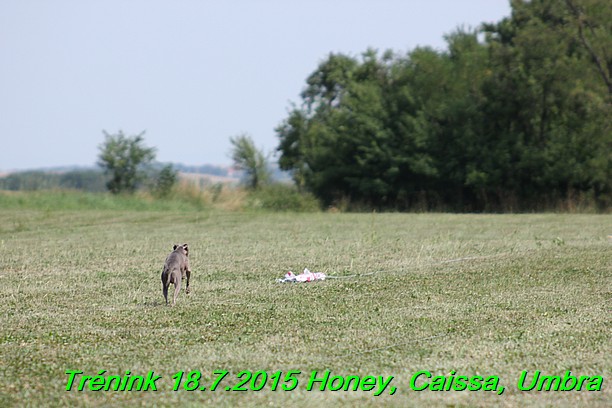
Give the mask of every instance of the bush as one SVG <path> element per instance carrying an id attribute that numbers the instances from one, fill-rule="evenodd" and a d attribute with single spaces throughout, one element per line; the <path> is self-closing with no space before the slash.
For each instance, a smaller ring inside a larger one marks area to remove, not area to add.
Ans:
<path id="1" fill-rule="evenodd" d="M 162 168 L 157 177 L 152 193 L 157 198 L 167 198 L 172 192 L 174 187 L 177 182 L 178 178 L 178 173 L 170 163 Z"/>
<path id="2" fill-rule="evenodd" d="M 247 207 L 254 209 L 262 209 L 276 211 L 311 212 L 319 211 L 321 208 L 320 202 L 312 194 L 299 192 L 295 186 L 279 183 L 275 183 L 251 192 L 247 200 Z"/>

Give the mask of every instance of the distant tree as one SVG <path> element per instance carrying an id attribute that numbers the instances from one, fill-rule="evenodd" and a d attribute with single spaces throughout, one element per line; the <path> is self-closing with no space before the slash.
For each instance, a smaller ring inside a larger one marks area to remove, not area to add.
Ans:
<path id="1" fill-rule="evenodd" d="M 269 181 L 271 177 L 267 158 L 261 150 L 257 149 L 251 137 L 245 133 L 231 138 L 230 139 L 232 146 L 231 157 L 236 168 L 245 172 L 245 184 L 252 189 L 257 189 Z"/>
<path id="2" fill-rule="evenodd" d="M 161 170 L 158 175 L 153 191 L 154 195 L 159 198 L 164 198 L 168 197 L 171 193 L 173 188 L 177 181 L 178 177 L 178 172 L 173 168 L 172 164 L 166 164 Z"/>
<path id="3" fill-rule="evenodd" d="M 136 189 L 140 182 L 144 181 L 145 175 L 144 168 L 155 159 L 155 148 L 149 148 L 144 145 L 144 132 L 134 136 L 127 136 L 121 131 L 113 135 L 103 131 L 105 138 L 105 142 L 98 147 L 100 151 L 98 165 L 102 167 L 110 179 L 107 183 L 107 187 L 110 192 L 114 194 L 125 193 L 133 193 Z"/>

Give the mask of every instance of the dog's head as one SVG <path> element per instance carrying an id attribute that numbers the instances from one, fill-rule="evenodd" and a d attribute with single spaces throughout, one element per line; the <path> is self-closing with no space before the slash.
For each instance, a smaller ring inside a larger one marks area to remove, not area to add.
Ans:
<path id="1" fill-rule="evenodd" d="M 189 250 L 188 245 L 189 244 L 185 243 L 181 245 L 176 244 L 173 246 L 173 250 L 175 251 L 179 250 L 178 251 L 182 253 L 186 256 L 188 256 Z"/>

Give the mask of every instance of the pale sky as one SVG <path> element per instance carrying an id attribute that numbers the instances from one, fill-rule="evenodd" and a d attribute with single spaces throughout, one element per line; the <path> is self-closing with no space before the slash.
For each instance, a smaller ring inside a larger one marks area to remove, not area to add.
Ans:
<path id="1" fill-rule="evenodd" d="M 145 144 L 157 148 L 157 161 L 189 164 L 231 164 L 229 137 L 247 132 L 265 152 L 275 150 L 279 142 L 273 129 L 286 117 L 291 102 L 299 103 L 306 78 L 331 51 L 357 56 L 371 47 L 382 51 L 390 49 L 403 54 L 419 46 L 429 46 L 441 50 L 446 48 L 443 36 L 461 26 L 474 28 L 483 22 L 496 22 L 510 15 L 509 0 L 156 0 L 0 0 L 0 171 L 31 169 L 68 165 L 93 166 L 97 162 L 98 146 L 105 140 L 102 131 L 132 135 L 145 131 Z"/>

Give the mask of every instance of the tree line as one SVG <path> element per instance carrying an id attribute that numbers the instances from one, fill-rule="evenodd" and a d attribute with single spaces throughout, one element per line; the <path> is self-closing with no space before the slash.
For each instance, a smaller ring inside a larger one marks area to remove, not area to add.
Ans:
<path id="1" fill-rule="evenodd" d="M 19 191 L 51 190 L 55 189 L 68 189 L 81 190 L 91 192 L 102 192 L 107 191 L 106 182 L 106 178 L 102 172 L 94 169 L 76 169 L 58 172 L 40 171 L 25 171 L 8 174 L 4 177 L 0 178 L 0 190 Z"/>
<path id="2" fill-rule="evenodd" d="M 169 197 L 177 183 L 179 172 L 200 173 L 228 177 L 230 170 L 226 167 L 206 165 L 163 164 L 155 161 L 157 148 L 146 146 L 144 138 L 145 131 L 135 135 L 127 135 L 120 130 L 113 134 L 103 131 L 105 141 L 100 144 L 97 164 L 100 169 L 58 169 L 54 171 L 37 170 L 16 172 L 0 178 L 0 190 L 27 191 L 57 189 L 72 189 L 93 192 L 102 192 L 107 191 L 113 194 L 132 194 L 141 189 L 147 190 L 159 198 Z M 257 190 L 288 178 L 279 169 L 270 162 L 269 156 L 256 146 L 251 136 L 247 134 L 240 134 L 230 138 L 233 167 L 245 187 L 250 190 Z"/>
<path id="3" fill-rule="evenodd" d="M 277 129 L 281 169 L 292 171 L 296 184 L 302 189 L 311 191 L 327 205 L 344 201 L 360 207 L 387 209 L 443 209 L 465 211 L 528 210 L 553 207 L 561 202 L 585 201 L 602 209 L 612 206 L 612 80 L 612 9 L 606 0 L 513 0 L 511 16 L 493 24 L 484 24 L 476 30 L 459 29 L 445 37 L 448 47 L 444 52 L 421 46 L 405 54 L 368 50 L 359 57 L 342 54 L 330 54 L 307 79 L 299 105 L 294 105 Z"/>

